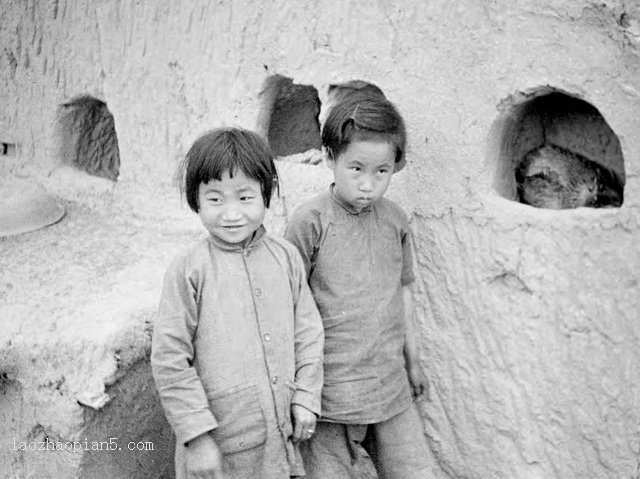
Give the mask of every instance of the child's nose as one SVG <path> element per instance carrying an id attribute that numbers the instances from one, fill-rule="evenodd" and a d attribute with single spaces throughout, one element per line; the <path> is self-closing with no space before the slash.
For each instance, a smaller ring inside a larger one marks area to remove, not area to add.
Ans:
<path id="1" fill-rule="evenodd" d="M 241 216 L 241 212 L 237 205 L 230 204 L 224 209 L 223 214 L 223 218 L 228 221 L 238 220 Z"/>
<path id="2" fill-rule="evenodd" d="M 368 192 L 372 191 L 373 187 L 373 183 L 371 179 L 367 177 L 364 177 L 360 183 L 359 188 L 359 189 L 364 192 Z"/>

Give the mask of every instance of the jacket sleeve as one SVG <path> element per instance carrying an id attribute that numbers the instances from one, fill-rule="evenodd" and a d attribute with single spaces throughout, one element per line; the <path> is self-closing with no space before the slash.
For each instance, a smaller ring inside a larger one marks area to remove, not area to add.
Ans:
<path id="1" fill-rule="evenodd" d="M 175 259 L 166 273 L 152 337 L 151 364 L 153 377 L 168 421 L 176 434 L 177 441 L 184 444 L 198 436 L 217 427 L 217 423 L 210 409 L 201 380 L 193 365 L 194 355 L 193 340 L 198 321 L 198 311 L 196 302 L 197 286 L 195 279 L 188 276 L 185 256 Z"/>
<path id="2" fill-rule="evenodd" d="M 403 230 L 401 239 L 402 243 L 402 253 L 403 261 L 401 277 L 401 286 L 407 286 L 415 281 L 414 266 L 414 239 L 411 231 L 407 223 L 406 229 Z"/>
<path id="3" fill-rule="evenodd" d="M 291 403 L 301 405 L 320 416 L 320 403 L 323 380 L 323 361 L 324 333 L 321 318 L 307 283 L 305 268 L 297 251 L 292 250 L 292 278 L 295 315 L 295 356 L 296 370 L 295 379 L 296 389 Z"/>
<path id="4" fill-rule="evenodd" d="M 317 244 L 319 240 L 320 232 L 320 227 L 314 216 L 309 212 L 297 209 L 292 215 L 287 224 L 285 231 L 284 237 L 297 248 L 302 258 L 307 279 L 310 276 L 315 258 Z"/>

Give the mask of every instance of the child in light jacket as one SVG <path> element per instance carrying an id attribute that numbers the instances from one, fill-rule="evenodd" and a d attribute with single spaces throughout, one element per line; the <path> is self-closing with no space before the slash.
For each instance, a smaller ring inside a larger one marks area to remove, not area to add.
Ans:
<path id="1" fill-rule="evenodd" d="M 166 274 L 152 339 L 151 367 L 163 407 L 176 436 L 176 478 L 286 478 L 304 475 L 304 471 L 297 448 L 299 442 L 311 438 L 320 409 L 320 395 L 323 377 L 323 332 L 320 318 L 307 284 L 304 264 L 296 248 L 286 241 L 267 234 L 263 225 L 264 214 L 278 181 L 272 154 L 265 141 L 254 132 L 233 128 L 213 130 L 197 139 L 186 156 L 182 188 L 191 209 L 198 214 L 209 235 L 187 248 L 172 261 Z"/>

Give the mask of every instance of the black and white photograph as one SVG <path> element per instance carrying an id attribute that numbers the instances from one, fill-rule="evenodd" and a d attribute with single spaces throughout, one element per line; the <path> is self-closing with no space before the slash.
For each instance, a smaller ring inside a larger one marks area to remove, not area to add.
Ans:
<path id="1" fill-rule="evenodd" d="M 640 0 L 0 0 L 0 479 L 640 479 Z"/>

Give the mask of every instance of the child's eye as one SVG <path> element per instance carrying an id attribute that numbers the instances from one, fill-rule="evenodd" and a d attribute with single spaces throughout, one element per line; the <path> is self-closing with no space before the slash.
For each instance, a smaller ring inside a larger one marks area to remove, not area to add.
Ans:
<path id="1" fill-rule="evenodd" d="M 242 196 L 241 198 L 240 196 L 240 200 L 245 202 L 247 201 L 251 201 L 256 198 L 254 197 L 256 196 Z"/>
<path id="2" fill-rule="evenodd" d="M 386 169 L 381 169 L 377 171 L 380 172 L 378 173 L 384 174 L 388 172 L 390 170 Z"/>
<path id="3" fill-rule="evenodd" d="M 356 172 L 360 172 L 361 170 L 361 168 L 357 166 L 355 166 L 351 167 L 352 170 Z"/>
<path id="4" fill-rule="evenodd" d="M 217 197 L 209 197 L 205 199 L 211 203 L 216 203 L 216 204 L 221 202 L 221 199 Z"/>

